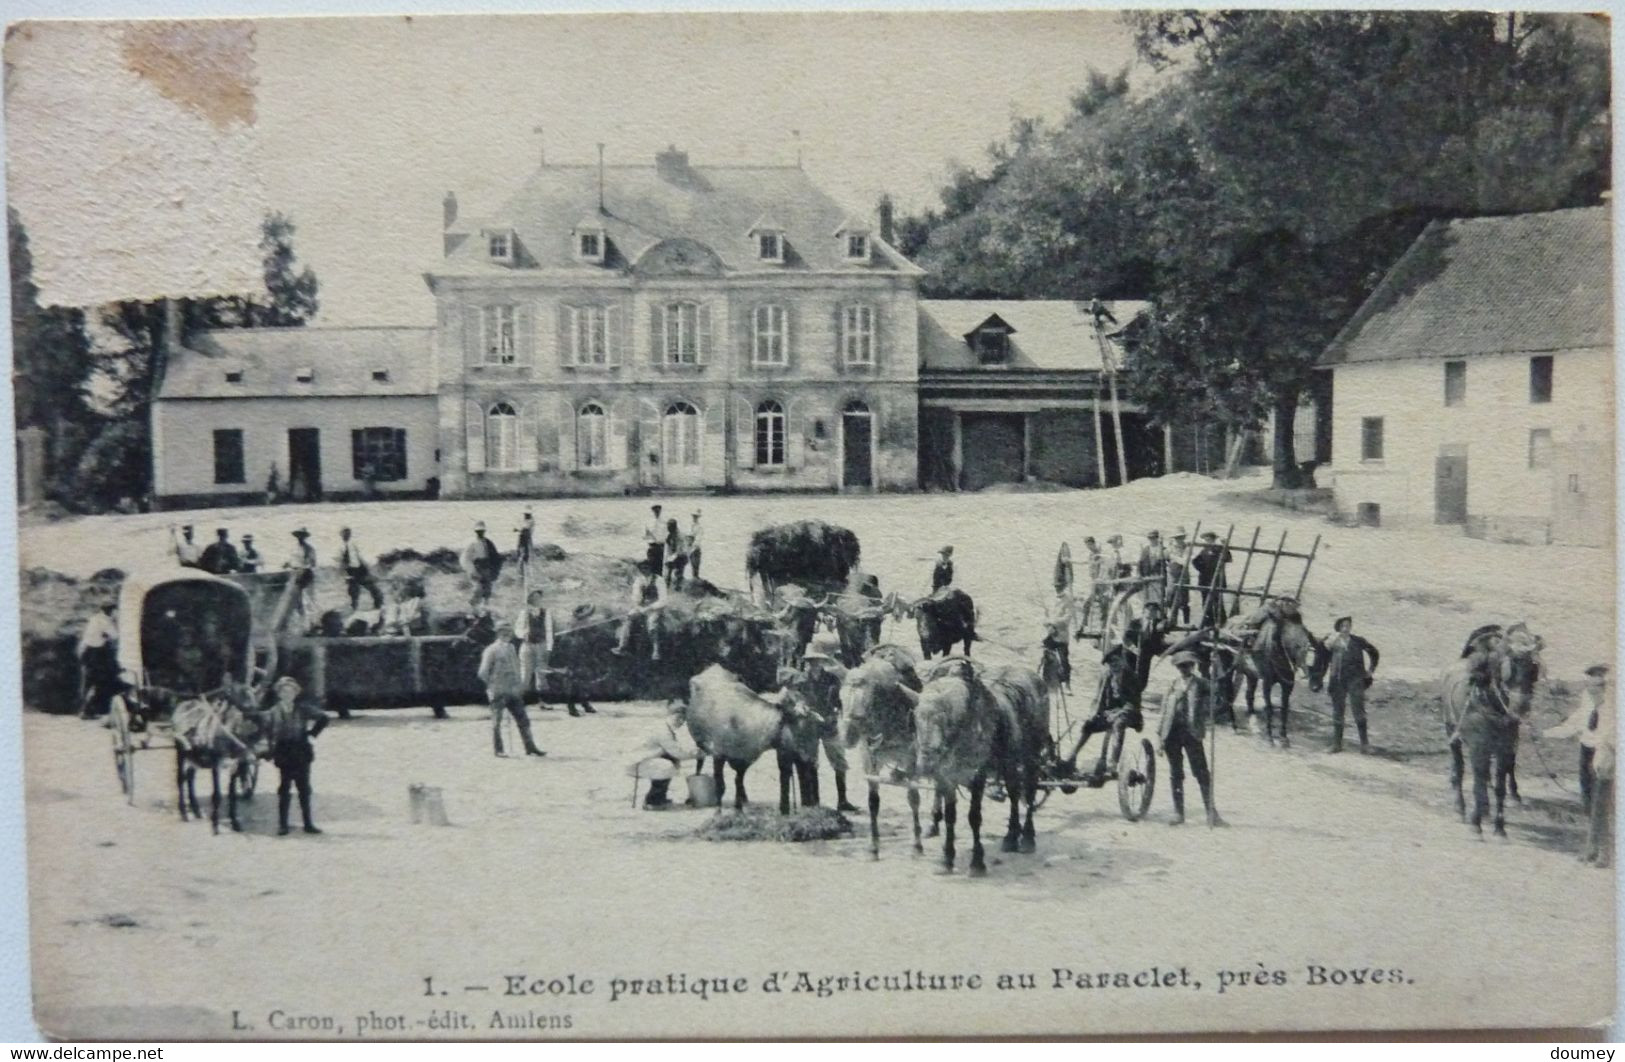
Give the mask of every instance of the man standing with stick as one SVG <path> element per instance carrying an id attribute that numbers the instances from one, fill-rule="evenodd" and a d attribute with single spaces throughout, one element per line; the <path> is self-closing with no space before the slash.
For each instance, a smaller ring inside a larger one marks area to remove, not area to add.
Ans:
<path id="1" fill-rule="evenodd" d="M 1164 695 L 1159 732 L 1159 739 L 1169 763 L 1170 782 L 1174 811 L 1170 824 L 1176 826 L 1184 824 L 1184 765 L 1187 760 L 1200 788 L 1210 827 L 1227 825 L 1220 816 L 1214 803 L 1212 781 L 1203 744 L 1208 734 L 1212 708 L 1212 690 L 1208 681 L 1196 673 L 1197 657 L 1188 651 L 1175 654 L 1172 661 L 1179 672 Z"/>

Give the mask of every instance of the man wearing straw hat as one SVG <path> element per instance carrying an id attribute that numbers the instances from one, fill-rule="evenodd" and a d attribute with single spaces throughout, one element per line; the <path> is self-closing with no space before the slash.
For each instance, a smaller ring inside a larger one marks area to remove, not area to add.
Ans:
<path id="1" fill-rule="evenodd" d="M 485 686 L 492 716 L 494 754 L 499 757 L 506 756 L 502 740 L 503 713 L 511 713 L 519 732 L 527 756 L 545 756 L 533 740 L 528 716 L 523 702 L 524 688 L 519 659 L 514 640 L 513 623 L 502 621 L 496 625 L 496 639 L 482 651 L 477 675 Z"/>
<path id="2" fill-rule="evenodd" d="M 485 521 L 478 521 L 474 526 L 475 537 L 463 553 L 462 566 L 476 585 L 471 602 L 475 604 L 487 603 L 491 600 L 492 587 L 501 572 L 502 556 L 494 544 L 487 536 Z"/>
<path id="3" fill-rule="evenodd" d="M 1380 654 L 1374 645 L 1353 632 L 1352 616 L 1341 616 L 1334 623 L 1334 634 L 1327 644 L 1329 655 L 1326 685 L 1333 707 L 1333 737 L 1328 752 L 1341 753 L 1343 746 L 1345 707 L 1351 710 L 1359 739 L 1360 753 L 1365 754 L 1370 751 L 1365 706 L 1365 691 L 1372 683 L 1372 674 L 1378 665 Z"/>
<path id="4" fill-rule="evenodd" d="M 1189 651 L 1175 653 L 1171 660 L 1178 672 L 1163 698 L 1159 728 L 1159 741 L 1169 762 L 1170 787 L 1175 811 L 1170 825 L 1184 824 L 1184 761 L 1188 758 L 1191 772 L 1199 784 L 1210 827 L 1227 825 L 1218 814 L 1213 800 L 1212 781 L 1203 745 L 1210 721 L 1211 693 L 1208 681 L 1196 673 L 1197 657 Z"/>
<path id="5" fill-rule="evenodd" d="M 293 603 L 307 627 L 312 623 L 317 614 L 314 587 L 317 558 L 314 548 L 309 544 L 310 533 L 307 528 L 301 527 L 291 532 L 297 543 L 284 567 L 290 571 L 294 588 Z"/>
<path id="6" fill-rule="evenodd" d="M 318 834 L 322 832 L 313 822 L 311 795 L 311 768 L 314 758 L 313 741 L 331 721 L 327 713 L 300 699 L 301 686 L 292 676 L 282 676 L 274 685 L 276 700 L 267 713 L 267 727 L 270 741 L 272 761 L 279 770 L 278 800 L 279 836 L 290 833 L 289 816 L 292 790 L 297 790 L 305 834 Z"/>
<path id="7" fill-rule="evenodd" d="M 1190 622 L 1190 590 L 1183 585 L 1189 578 L 1188 568 L 1191 551 L 1185 528 L 1181 525 L 1171 534 L 1167 554 L 1165 602 L 1171 624 L 1175 622 L 1188 626 Z"/>
<path id="8" fill-rule="evenodd" d="M 828 632 L 816 636 L 802 655 L 800 669 L 785 676 L 788 689 L 800 702 L 820 717 L 819 739 L 835 778 L 838 812 L 855 813 L 859 810 L 848 801 L 846 781 L 848 766 L 844 749 L 838 737 L 841 686 L 845 672 L 838 659 L 841 649 L 838 637 Z"/>

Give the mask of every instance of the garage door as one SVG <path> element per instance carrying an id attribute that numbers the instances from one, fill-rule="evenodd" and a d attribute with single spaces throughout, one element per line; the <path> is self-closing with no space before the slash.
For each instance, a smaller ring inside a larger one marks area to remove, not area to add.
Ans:
<path id="1" fill-rule="evenodd" d="M 962 488 L 974 491 L 995 483 L 1022 481 L 1024 449 L 1024 414 L 962 414 L 961 452 L 963 465 Z"/>

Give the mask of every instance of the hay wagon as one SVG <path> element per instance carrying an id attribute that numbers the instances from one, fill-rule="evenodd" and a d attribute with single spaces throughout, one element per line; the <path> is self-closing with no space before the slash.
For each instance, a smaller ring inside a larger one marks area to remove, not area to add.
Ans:
<path id="1" fill-rule="evenodd" d="M 116 775 L 128 803 L 135 803 L 137 751 L 176 748 L 173 713 L 184 702 L 226 695 L 233 687 L 246 688 L 257 703 L 276 671 L 276 643 L 256 636 L 250 594 L 235 582 L 194 569 L 176 568 L 149 575 L 127 575 L 118 594 L 118 625 L 121 633 L 117 650 L 122 689 L 110 699 L 108 723 Z M 251 794 L 257 779 L 257 763 L 252 757 L 244 761 L 240 781 L 245 793 Z"/>

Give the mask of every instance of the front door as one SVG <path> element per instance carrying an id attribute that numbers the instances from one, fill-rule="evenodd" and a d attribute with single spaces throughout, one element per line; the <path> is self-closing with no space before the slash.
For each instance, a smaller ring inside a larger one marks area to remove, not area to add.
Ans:
<path id="1" fill-rule="evenodd" d="M 696 407 L 690 403 L 679 401 L 668 406 L 663 414 L 662 449 L 662 461 L 665 486 L 671 488 L 699 488 L 703 483 L 702 449 L 703 445 L 703 421 Z"/>
<path id="2" fill-rule="evenodd" d="M 288 431 L 289 462 L 288 487 L 291 498 L 296 501 L 311 501 L 320 500 L 322 493 L 319 430 L 314 428 L 295 428 Z"/>
<path id="3" fill-rule="evenodd" d="M 1440 524 L 1462 524 L 1466 522 L 1467 510 L 1468 459 L 1466 453 L 1453 451 L 1443 452 L 1436 458 L 1436 480 L 1435 484 L 1436 510 L 1435 523 Z"/>
<path id="4" fill-rule="evenodd" d="M 846 489 L 871 489 L 873 485 L 873 418 L 867 407 L 855 402 L 848 405 L 842 415 L 842 486 Z"/>

